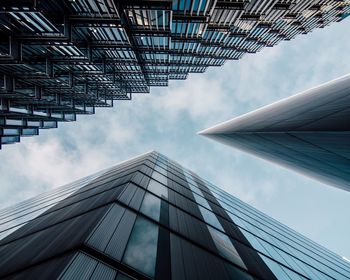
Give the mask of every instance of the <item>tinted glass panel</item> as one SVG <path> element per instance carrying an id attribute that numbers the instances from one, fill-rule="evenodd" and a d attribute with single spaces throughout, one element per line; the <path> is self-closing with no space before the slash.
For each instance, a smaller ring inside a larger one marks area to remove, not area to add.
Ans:
<path id="1" fill-rule="evenodd" d="M 141 209 L 140 211 L 144 214 L 157 221 L 159 221 L 160 214 L 160 210 L 161 200 L 157 197 L 148 193 L 147 192 L 142 203 Z"/>
<path id="2" fill-rule="evenodd" d="M 219 254 L 236 264 L 242 267 L 246 267 L 245 266 L 239 255 L 228 236 L 211 227 L 208 227 L 210 233 L 219 252 Z"/>
<path id="3" fill-rule="evenodd" d="M 163 198 L 168 199 L 168 189 L 158 182 L 154 180 L 150 180 L 148 187 L 148 190 L 159 196 Z"/>
<path id="4" fill-rule="evenodd" d="M 146 274 L 153 277 L 155 273 L 156 258 L 157 250 L 158 228 L 157 226 L 144 218 L 138 217 L 136 221 L 128 244 L 126 250 L 123 260 L 125 263 Z"/>

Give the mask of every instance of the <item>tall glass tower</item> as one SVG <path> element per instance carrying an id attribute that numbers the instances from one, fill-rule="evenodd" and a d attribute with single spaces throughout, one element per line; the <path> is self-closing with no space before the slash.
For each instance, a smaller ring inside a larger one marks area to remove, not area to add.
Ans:
<path id="1" fill-rule="evenodd" d="M 350 191 L 350 108 L 350 74 L 273 103 L 209 128 L 199 133 L 211 139 L 241 150 L 299 173 L 346 191 Z"/>
<path id="2" fill-rule="evenodd" d="M 213 185 L 192 172 L 156 152 L 150 152 L 93 175 L 3 210 L 0 213 L 0 279 L 180 279 L 299 279 L 350 279 L 350 264 L 339 256 L 294 231 Z"/>
<path id="3" fill-rule="evenodd" d="M 285 40 L 290 40 L 299 34 L 306 34 L 317 28 L 323 28 L 331 23 L 340 21 L 350 14 L 350 2 L 346 0 L 141 0 L 0 0 L 0 144 L 19 142 L 21 136 L 37 135 L 40 129 L 56 128 L 59 121 L 75 121 L 78 114 L 93 114 L 96 107 L 111 107 L 115 101 L 130 100 L 133 94 L 149 92 L 151 86 L 167 86 L 169 80 L 185 80 L 189 73 L 202 73 L 210 66 L 221 66 L 228 60 L 237 60 L 247 53 L 255 53 L 266 47 L 271 47 Z"/>

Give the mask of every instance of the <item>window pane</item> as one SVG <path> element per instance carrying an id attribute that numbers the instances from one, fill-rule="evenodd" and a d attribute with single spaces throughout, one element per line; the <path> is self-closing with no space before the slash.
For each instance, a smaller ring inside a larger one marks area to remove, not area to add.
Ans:
<path id="1" fill-rule="evenodd" d="M 248 274 L 234 266 L 227 264 L 226 267 L 231 278 L 232 279 L 249 280 L 254 280 L 254 278 Z"/>
<path id="2" fill-rule="evenodd" d="M 150 180 L 150 182 L 148 186 L 148 190 L 161 197 L 167 199 L 168 197 L 168 189 L 158 182 L 154 180 Z"/>
<path id="3" fill-rule="evenodd" d="M 259 254 L 260 256 L 268 266 L 270 269 L 278 279 L 288 279 L 288 277 L 284 270 L 283 271 L 282 266 L 268 258 L 260 254 Z"/>
<path id="4" fill-rule="evenodd" d="M 163 165 L 163 168 L 159 166 L 160 165 L 157 161 L 157 163 L 158 165 L 157 165 L 155 166 L 154 170 L 160 173 L 165 176 L 167 176 L 166 166 L 164 167 Z M 166 182 L 165 183 L 166 185 Z"/>
<path id="5" fill-rule="evenodd" d="M 193 192 L 194 197 L 196 202 L 201 205 L 211 210 L 211 208 L 209 204 L 205 198 Z M 199 192 L 199 189 L 198 190 Z"/>
<path id="6" fill-rule="evenodd" d="M 150 194 L 151 193 L 146 193 L 146 194 L 142 203 L 141 210 L 142 213 L 157 221 L 159 221 L 160 214 L 160 210 L 161 200 L 155 196 Z"/>
<path id="7" fill-rule="evenodd" d="M 115 279 L 117 272 L 118 271 L 104 264 L 99 262 L 95 259 L 83 253 L 79 252 L 73 259 L 68 267 L 59 278 L 60 280 L 67 279 L 86 279 L 95 280 L 102 279 L 111 280 Z"/>
<path id="8" fill-rule="evenodd" d="M 228 236 L 222 233 L 211 227 L 208 227 L 209 231 L 218 250 L 220 255 L 221 255 L 236 264 L 242 267 L 246 268 L 238 253 L 232 243 Z"/>
<path id="9" fill-rule="evenodd" d="M 200 206 L 198 206 L 203 217 L 205 222 L 213 226 L 214 227 L 218 228 L 220 230 L 224 231 L 221 224 L 217 218 L 215 214 L 208 210 Z"/>
<path id="10" fill-rule="evenodd" d="M 155 270 L 157 249 L 158 229 L 156 225 L 149 221 L 143 218 L 138 217 L 136 221 L 129 241 L 127 247 L 123 260 L 127 264 L 144 273 L 152 277 L 154 276 Z"/>
<path id="11" fill-rule="evenodd" d="M 167 185 L 167 177 L 166 177 L 163 175 L 155 171 L 152 174 L 152 178 L 160 182 L 165 185 Z"/>
<path id="12" fill-rule="evenodd" d="M 119 272 L 119 274 L 117 276 L 116 280 L 131 280 L 133 279 L 129 277 L 124 274 L 123 274 Z"/>

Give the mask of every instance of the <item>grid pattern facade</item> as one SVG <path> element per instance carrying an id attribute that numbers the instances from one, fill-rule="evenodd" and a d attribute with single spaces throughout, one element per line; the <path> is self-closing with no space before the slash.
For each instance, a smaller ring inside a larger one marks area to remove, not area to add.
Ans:
<path id="1" fill-rule="evenodd" d="M 350 279 L 350 264 L 337 255 L 306 238 L 204 180 L 192 172 L 156 152 L 150 152 L 81 180 L 6 209 L 0 211 L 0 279 L 160 279 L 299 279 Z"/>
<path id="2" fill-rule="evenodd" d="M 0 144 L 19 142 L 21 136 L 37 135 L 40 129 L 57 127 L 58 121 L 75 121 L 78 114 L 93 114 L 96 107 L 111 107 L 114 100 L 130 100 L 133 93 L 148 93 L 151 86 L 167 86 L 169 79 L 186 79 L 189 73 L 202 73 L 210 66 L 222 66 L 226 60 L 240 59 L 244 54 L 257 52 L 264 47 L 271 47 L 283 40 L 289 40 L 300 34 L 305 34 L 316 28 L 320 28 L 347 17 L 350 11 L 349 0 L 151 0 L 147 1 L 133 0 L 48 0 L 44 1 L 32 0 L 1 0 L 0 8 Z"/>

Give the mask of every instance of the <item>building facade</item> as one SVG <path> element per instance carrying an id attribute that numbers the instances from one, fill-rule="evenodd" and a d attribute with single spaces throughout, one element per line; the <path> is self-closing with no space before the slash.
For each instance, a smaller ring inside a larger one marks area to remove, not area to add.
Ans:
<path id="1" fill-rule="evenodd" d="M 150 152 L 65 186 L 0 211 L 0 279 L 160 279 L 299 279 L 350 279 L 350 263 L 328 250 L 262 213 L 157 152 Z"/>
<path id="2" fill-rule="evenodd" d="M 350 192 L 350 110 L 350 74 L 340 78 L 251 112 L 205 130 L 199 133 L 209 138 L 239 149 L 271 162 L 278 164 L 324 183 L 337 187 Z"/>
<path id="3" fill-rule="evenodd" d="M 305 34 L 316 28 L 322 28 L 333 22 L 341 21 L 350 14 L 350 5 L 348 0 L 161 0 L 154 1 L 124 0 L 58 0 L 1 0 L 0 8 L 0 144 L 19 142 L 21 136 L 38 135 L 39 129 L 56 128 L 59 121 L 75 121 L 78 114 L 93 114 L 96 107 L 111 107 L 116 100 L 130 100 L 133 93 L 148 93 L 151 86 L 168 86 L 168 80 L 179 80 L 186 79 L 189 73 L 202 73 L 210 66 L 221 66 L 228 60 L 240 59 L 245 53 L 255 53 L 266 47 L 272 47 L 281 41 L 293 39 L 297 34 Z"/>

